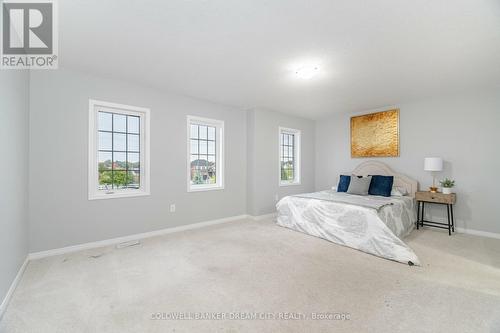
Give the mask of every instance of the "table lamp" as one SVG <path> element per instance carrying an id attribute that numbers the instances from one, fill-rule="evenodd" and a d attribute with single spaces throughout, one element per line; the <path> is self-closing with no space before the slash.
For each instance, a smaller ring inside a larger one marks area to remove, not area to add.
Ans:
<path id="1" fill-rule="evenodd" d="M 442 158 L 438 157 L 428 157 L 424 159 L 424 169 L 425 171 L 429 171 L 432 173 L 433 179 L 433 184 L 431 188 L 430 186 L 430 192 L 435 193 L 437 192 L 437 188 L 435 184 L 435 173 L 443 170 L 443 162 Z"/>

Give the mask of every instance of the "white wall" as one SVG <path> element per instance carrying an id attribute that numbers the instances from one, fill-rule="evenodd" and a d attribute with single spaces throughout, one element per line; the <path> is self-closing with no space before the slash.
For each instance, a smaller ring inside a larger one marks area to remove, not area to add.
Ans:
<path id="1" fill-rule="evenodd" d="M 31 74 L 30 111 L 30 182 L 29 186 L 30 212 L 29 245 L 32 252 L 56 248 L 242 214 L 260 215 L 275 212 L 275 194 L 280 198 L 286 195 L 328 188 L 335 184 L 338 174 L 352 170 L 363 159 L 350 159 L 349 114 L 338 114 L 317 122 L 261 109 L 246 111 L 167 93 L 119 81 L 91 76 L 78 72 L 61 69 L 57 71 L 36 71 Z M 466 228 L 500 233 L 494 210 L 495 187 L 489 180 L 500 167 L 495 145 L 499 142 L 500 100 L 496 89 L 472 94 L 452 96 L 398 105 L 401 110 L 401 157 L 383 160 L 396 170 L 417 178 L 425 188 L 432 178 L 422 170 L 423 158 L 432 155 L 442 156 L 447 162 L 441 178 L 447 176 L 457 179 L 458 201 L 456 211 L 458 225 Z M 87 201 L 88 98 L 147 107 L 151 108 L 151 196 L 107 200 Z M 225 190 L 189 193 L 186 189 L 186 118 L 188 114 L 225 120 Z M 278 167 L 278 126 L 300 129 L 302 133 L 301 185 L 280 187 Z M 177 204 L 177 213 L 169 213 L 170 203 Z M 432 210 L 439 219 L 443 212 Z"/>
<path id="2" fill-rule="evenodd" d="M 4 298 L 19 269 L 27 256 L 28 250 L 28 169 L 29 105 L 29 71 L 13 71 L 1 71 L 0 76 L 0 153 L 1 157 L 0 170 L 2 177 L 0 189 L 0 304 Z"/>
<path id="3" fill-rule="evenodd" d="M 31 130 L 30 177 L 30 251 L 39 251 L 171 227 L 246 213 L 246 112 L 215 104 L 170 94 L 118 81 L 89 76 L 76 72 L 60 69 L 56 71 L 33 71 L 31 78 L 31 111 L 30 122 Z M 88 98 L 151 108 L 151 196 L 89 201 L 87 197 L 88 119 Z M 225 121 L 225 190 L 188 193 L 186 175 L 186 115 L 196 115 Z M 169 213 L 169 203 L 176 203 L 177 213 Z"/>
<path id="4" fill-rule="evenodd" d="M 248 188 L 247 201 L 249 214 L 256 216 L 275 212 L 275 195 L 281 198 L 287 195 L 314 191 L 314 172 L 315 168 L 314 147 L 315 136 L 314 131 L 315 121 L 302 118 L 290 116 L 281 113 L 259 109 L 248 111 L 248 126 L 249 130 L 248 147 Z M 279 186 L 279 126 L 301 130 L 301 185 Z"/>
<path id="5" fill-rule="evenodd" d="M 388 164 L 395 170 L 415 178 L 419 181 L 421 189 L 426 189 L 432 181 L 432 176 L 423 170 L 423 159 L 428 156 L 441 156 L 445 161 L 445 170 L 438 175 L 439 179 L 449 177 L 456 180 L 457 203 L 456 208 L 457 226 L 470 229 L 496 233 L 500 233 L 500 222 L 497 209 L 498 191 L 497 176 L 500 169 L 500 86 L 487 90 L 396 105 L 400 110 L 400 133 L 401 155 L 397 158 L 385 158 L 379 159 Z M 351 159 L 350 154 L 350 118 L 353 114 L 342 113 L 316 121 L 316 190 L 325 189 L 335 185 L 338 175 L 353 170 L 360 163 L 365 159 Z M 430 215 L 437 220 L 444 218 L 445 211 L 436 209 L 430 210 Z M 366 111 L 355 114 L 370 113 Z"/>

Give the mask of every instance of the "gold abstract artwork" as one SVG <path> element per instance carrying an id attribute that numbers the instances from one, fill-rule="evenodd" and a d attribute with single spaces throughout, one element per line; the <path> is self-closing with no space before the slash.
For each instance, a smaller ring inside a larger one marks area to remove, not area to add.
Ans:
<path id="1" fill-rule="evenodd" d="M 385 111 L 358 116 L 351 117 L 351 157 L 395 157 L 399 156 L 399 109 Z"/>

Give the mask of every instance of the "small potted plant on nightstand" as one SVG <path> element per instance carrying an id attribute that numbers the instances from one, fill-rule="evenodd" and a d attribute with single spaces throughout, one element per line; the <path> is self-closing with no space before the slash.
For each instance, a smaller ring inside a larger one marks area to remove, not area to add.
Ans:
<path id="1" fill-rule="evenodd" d="M 442 187 L 442 193 L 445 194 L 450 194 L 452 193 L 452 189 L 455 185 L 455 181 L 447 178 L 443 179 L 445 180 L 440 181 L 440 183 Z"/>

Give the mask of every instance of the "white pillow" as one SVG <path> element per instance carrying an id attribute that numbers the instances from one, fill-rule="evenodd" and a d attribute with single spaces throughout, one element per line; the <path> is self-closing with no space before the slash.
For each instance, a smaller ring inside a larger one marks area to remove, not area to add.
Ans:
<path id="1" fill-rule="evenodd" d="M 402 187 L 394 186 L 391 191 L 391 196 L 404 196 L 408 195 L 406 188 Z"/>

